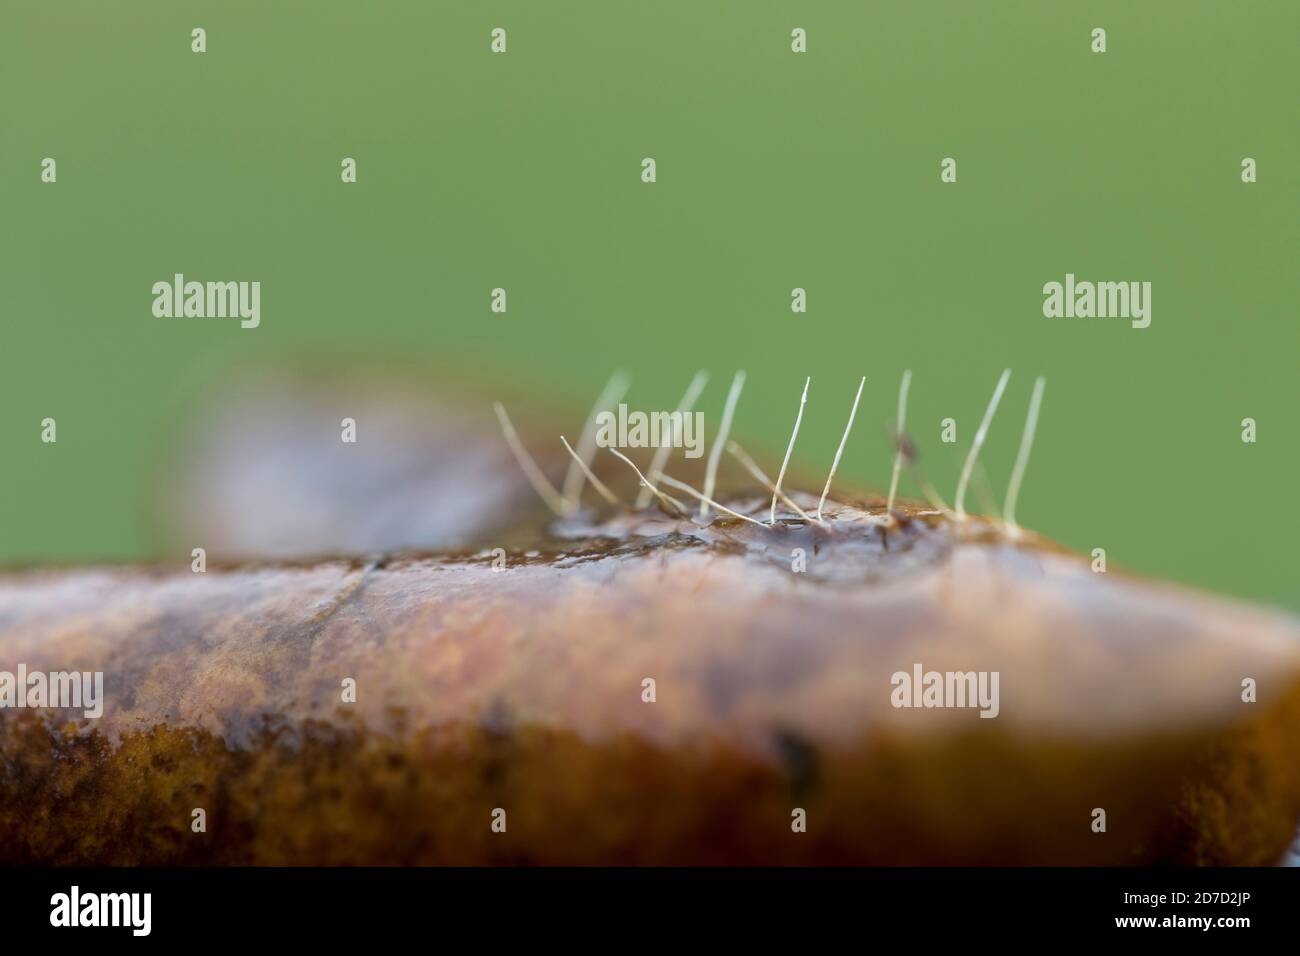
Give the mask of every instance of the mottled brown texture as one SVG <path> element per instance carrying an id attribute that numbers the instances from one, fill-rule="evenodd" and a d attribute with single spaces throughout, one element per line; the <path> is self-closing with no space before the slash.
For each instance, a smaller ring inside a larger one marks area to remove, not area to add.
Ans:
<path id="1" fill-rule="evenodd" d="M 491 553 L 186 570 L 129 568 L 11 573 L 0 578 L 0 668 L 104 670 L 108 705 L 100 721 L 0 710 L 0 860 L 63 863 L 1015 863 L 1276 862 L 1288 843 L 1300 805 L 1300 630 L 1293 618 L 1089 568 L 1088 561 L 1030 537 L 1011 542 L 994 523 L 905 507 L 896 526 L 837 504 L 826 531 L 789 520 L 769 531 L 727 517 L 702 528 L 653 513 L 556 525 L 549 544 L 493 570 Z M 1001 714 L 991 721 L 970 710 L 894 709 L 889 676 L 918 662 L 927 670 L 1000 670 Z M 208 833 L 189 831 L 191 808 L 207 809 Z M 791 833 L 791 808 L 808 810 L 808 833 Z M 1242 678 L 1259 681 L 1259 703 L 1241 702 Z M 730 499 L 740 511 L 765 513 L 765 498 Z M 808 573 L 790 571 L 792 548 L 808 550 Z M 492 808 L 507 809 L 508 832 L 489 831 Z M 357 703 L 340 702 L 342 678 L 358 680 Z M 1107 809 L 1108 832 L 1091 832 L 1092 808 Z M 641 702 L 642 678 L 657 679 L 657 703 Z M 878 517 L 881 501 L 860 503 Z"/>

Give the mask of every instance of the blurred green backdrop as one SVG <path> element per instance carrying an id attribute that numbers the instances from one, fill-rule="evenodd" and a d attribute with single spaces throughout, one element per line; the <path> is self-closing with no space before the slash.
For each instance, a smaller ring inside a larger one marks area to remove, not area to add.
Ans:
<path id="1" fill-rule="evenodd" d="M 581 413 L 615 366 L 632 372 L 634 407 L 670 408 L 696 367 L 714 371 L 703 407 L 712 432 L 732 369 L 750 372 L 734 433 L 776 467 L 806 374 L 814 378 L 797 457 L 816 469 L 830 464 L 859 376 L 868 376 L 858 423 L 840 470 L 846 482 L 886 485 L 891 452 L 885 432 L 903 368 L 914 369 L 909 421 L 931 474 L 950 497 L 964 451 L 1001 368 L 1015 371 L 983 458 L 1000 502 L 1035 373 L 1049 378 L 1040 429 L 1019 511 L 1022 522 L 1079 549 L 1105 546 L 1114 565 L 1300 607 L 1292 545 L 1297 531 L 1297 211 L 1300 207 L 1300 125 L 1296 119 L 1298 3 L 1207 0 L 1080 2 L 608 2 L 228 2 L 6 0 L 0 19 L 0 271 L 3 281 L 1 562 L 137 559 L 155 554 L 152 467 L 179 415 L 203 390 L 252 361 L 322 357 L 400 362 L 408 370 L 458 368 L 478 382 L 518 380 Z M 235 321 L 154 319 L 149 286 L 180 271 L 191 278 L 262 281 L 262 328 L 244 332 Z M 1153 325 L 1139 332 L 1120 320 L 1045 320 L 1040 288 L 1069 271 L 1084 279 L 1153 281 Z M 958 418 L 960 445 L 939 444 L 939 420 Z M 488 311 L 491 287 L 508 288 L 508 314 Z M 358 159 L 359 183 L 340 183 L 341 157 Z M 489 31 L 507 28 L 508 54 L 489 53 Z M 958 159 L 958 183 L 939 183 L 942 157 Z M 43 417 L 58 419 L 58 444 L 39 443 Z M 808 289 L 808 314 L 791 314 L 790 290 Z M 1259 161 L 1258 184 L 1239 181 L 1244 156 Z M 807 29 L 809 53 L 790 52 L 791 28 Z M 40 183 L 40 161 L 58 160 L 58 184 Z M 1258 420 L 1258 444 L 1240 442 L 1240 420 Z M 1091 54 L 1089 32 L 1105 27 L 1109 52 Z M 190 30 L 206 28 L 208 53 L 190 53 Z M 658 183 L 640 183 L 640 160 L 657 160 Z"/>

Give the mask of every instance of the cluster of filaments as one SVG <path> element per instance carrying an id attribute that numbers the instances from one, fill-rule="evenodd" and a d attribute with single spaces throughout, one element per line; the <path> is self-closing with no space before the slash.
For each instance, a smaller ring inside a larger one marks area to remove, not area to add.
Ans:
<path id="1" fill-rule="evenodd" d="M 823 511 L 852 428 L 865 382 L 864 375 L 859 384 L 847 423 L 815 511 L 810 515 L 782 487 L 801 425 L 811 379 L 806 378 L 792 432 L 776 479 L 773 483 L 749 454 L 728 436 L 746 375 L 739 370 L 733 378 L 715 441 L 710 448 L 702 491 L 665 473 L 668 457 L 681 438 L 675 433 L 673 442 L 663 442 L 656 450 L 645 472 L 614 446 L 606 449 L 634 471 L 640 485 L 634 508 L 645 509 L 654 499 L 667 514 L 697 523 L 708 523 L 712 509 L 769 530 L 776 524 L 778 502 L 800 520 L 826 527 Z M 508 445 L 532 487 L 556 516 L 571 517 L 578 512 L 582 492 L 587 482 L 610 506 L 627 507 L 593 472 L 591 465 L 597 451 L 597 420 L 600 412 L 618 405 L 631 385 L 626 376 L 616 371 L 602 391 L 588 417 L 575 448 L 563 434 L 559 438 L 571 460 L 561 488 L 557 490 L 524 447 L 502 403 L 493 404 Z M 977 460 L 1012 372 L 1009 368 L 1002 372 L 965 458 L 956 489 L 954 507 L 950 508 L 915 465 L 916 459 L 905 433 L 907 400 L 912 371 L 903 372 L 899 392 L 892 473 L 885 510 L 877 516 L 863 511 L 862 516 L 889 525 L 895 521 L 893 508 L 901 470 L 907 466 L 931 504 L 939 511 L 958 521 L 966 520 L 965 498 Z M 731 509 L 714 499 L 718 467 L 724 450 L 735 458 L 772 496 L 766 522 Z M 1002 513 L 1002 524 L 1011 537 L 1021 534 L 1014 513 L 1033 442 L 1045 382 L 1041 375 L 1035 382 Z M 708 375 L 702 370 L 696 374 L 679 401 L 673 420 L 678 426 L 691 411 L 707 383 Z M 697 500 L 694 510 L 665 490 L 665 486 Z"/>

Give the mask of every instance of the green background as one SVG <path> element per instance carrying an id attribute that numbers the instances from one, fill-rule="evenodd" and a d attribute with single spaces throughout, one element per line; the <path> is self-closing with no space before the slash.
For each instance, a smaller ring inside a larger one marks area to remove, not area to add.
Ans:
<path id="1" fill-rule="evenodd" d="M 66 2 L 5 0 L 0 18 L 0 262 L 4 313 L 0 373 L 0 563 L 134 559 L 156 555 L 153 466 L 181 416 L 206 388 L 254 361 L 398 361 L 407 370 L 461 368 L 479 384 L 516 381 L 581 414 L 615 366 L 633 374 L 632 407 L 670 408 L 697 367 L 714 372 L 703 402 L 711 435 L 732 369 L 749 371 L 734 433 L 775 470 L 806 374 L 814 379 L 797 457 L 816 471 L 830 464 L 859 376 L 868 376 L 858 423 L 841 468 L 846 481 L 880 487 L 889 481 L 888 422 L 903 368 L 914 370 L 909 421 L 931 475 L 950 499 L 964 451 L 1001 368 L 1015 371 L 983 457 L 1000 502 L 1035 374 L 1048 376 L 1039 436 L 1018 513 L 1023 523 L 1079 549 L 1105 547 L 1113 564 L 1293 607 L 1300 605 L 1293 553 L 1297 531 L 1297 270 L 1300 150 L 1296 105 L 1300 4 L 1288 2 L 723 2 Z M 191 278 L 262 281 L 262 328 L 244 332 L 235 321 L 154 319 L 149 286 L 179 270 Z M 1069 272 L 1083 279 L 1152 281 L 1153 325 L 1137 331 L 1121 320 L 1046 320 L 1040 288 Z M 939 420 L 958 418 L 960 445 L 939 444 Z M 491 287 L 509 289 L 508 315 L 488 312 Z M 509 53 L 489 53 L 489 30 L 508 29 Z M 341 157 L 358 159 L 359 183 L 339 182 Z M 58 419 L 58 444 L 39 443 L 42 417 Z M 940 184 L 939 160 L 958 159 L 958 183 Z M 808 289 L 808 314 L 790 313 L 792 287 Z M 58 159 L 58 184 L 39 182 L 44 156 Z M 1259 161 L 1259 183 L 1240 182 L 1242 157 Z M 1090 53 L 1090 30 L 1107 28 L 1109 52 Z M 643 156 L 658 160 L 658 183 L 639 182 Z M 794 26 L 808 30 L 809 53 L 789 51 Z M 190 53 L 192 27 L 207 29 L 208 53 Z M 1258 444 L 1240 442 L 1244 416 L 1258 420 Z"/>

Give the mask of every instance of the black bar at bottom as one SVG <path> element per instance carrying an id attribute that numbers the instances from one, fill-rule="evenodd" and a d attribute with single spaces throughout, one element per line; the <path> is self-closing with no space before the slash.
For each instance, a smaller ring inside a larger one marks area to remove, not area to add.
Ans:
<path id="1" fill-rule="evenodd" d="M 701 869 L 0 869 L 0 909 L 6 942 L 31 935 L 80 939 L 144 939 L 146 892 L 148 938 L 172 942 L 288 942 L 298 946 L 411 935 L 439 949 L 468 934 L 489 943 L 520 932 L 536 943 L 622 934 L 675 944 L 711 931 L 734 943 L 741 939 L 809 941 L 810 936 L 848 932 L 861 941 L 884 929 L 926 941 L 953 937 L 976 941 L 1063 939 L 1101 935 L 1155 939 L 1193 934 L 1226 942 L 1256 933 L 1294 935 L 1296 903 L 1300 903 L 1300 871 L 1294 869 L 1136 870 L 1110 869 Z M 118 926 L 80 925 L 116 921 Z"/>

